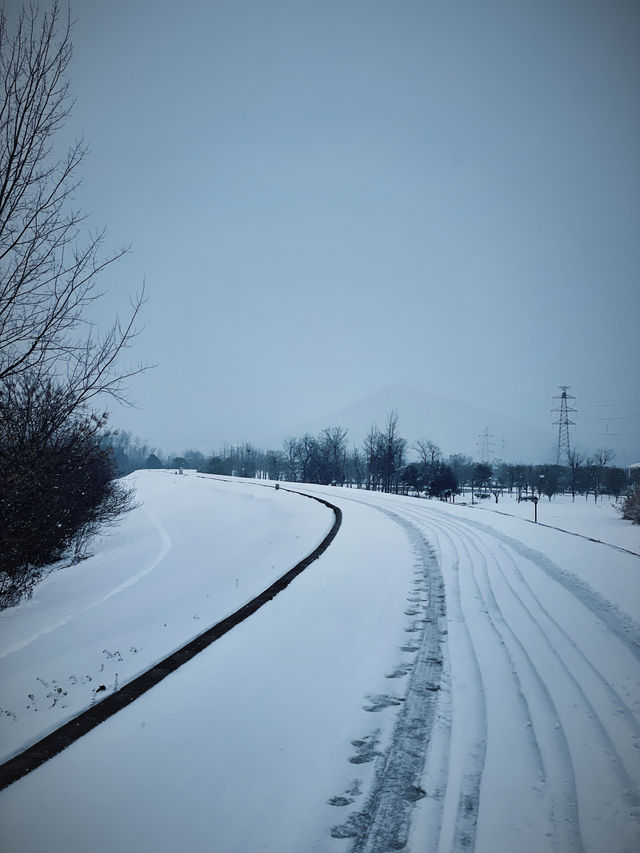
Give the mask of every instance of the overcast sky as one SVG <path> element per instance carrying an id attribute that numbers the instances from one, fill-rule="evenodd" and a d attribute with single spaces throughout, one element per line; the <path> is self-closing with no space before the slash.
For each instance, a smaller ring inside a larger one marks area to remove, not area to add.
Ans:
<path id="1" fill-rule="evenodd" d="M 102 280 L 108 291 L 101 308 L 106 321 L 146 279 L 150 299 L 144 314 L 145 329 L 132 356 L 159 364 L 133 386 L 139 409 L 114 412 L 113 421 L 166 450 L 217 447 L 220 441 L 273 436 L 397 382 L 500 410 L 548 429 L 553 395 L 561 383 L 572 386 L 581 418 L 610 418 L 606 428 L 628 430 L 640 408 L 640 286 L 640 5 L 634 0 L 496 2 L 241 0 L 152 0 L 75 0 L 71 84 L 77 102 L 67 132 L 83 132 L 91 146 L 79 200 L 95 228 L 107 225 L 111 248 L 131 240 L 134 251 Z"/>

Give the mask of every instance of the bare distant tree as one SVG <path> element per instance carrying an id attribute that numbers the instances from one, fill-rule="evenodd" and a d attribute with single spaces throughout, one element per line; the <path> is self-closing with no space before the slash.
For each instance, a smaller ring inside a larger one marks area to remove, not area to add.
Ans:
<path id="1" fill-rule="evenodd" d="M 277 480 L 282 479 L 287 465 L 284 455 L 280 450 L 268 450 L 266 453 L 265 460 L 267 475 L 270 480 Z"/>
<path id="2" fill-rule="evenodd" d="M 315 437 L 311 436 L 309 433 L 305 433 L 299 440 L 298 448 L 300 463 L 300 476 L 301 482 L 317 482 L 318 454 L 318 443 Z"/>
<path id="3" fill-rule="evenodd" d="M 585 454 L 575 448 L 568 451 L 568 460 L 570 471 L 570 484 L 572 495 L 572 500 L 575 501 L 575 495 L 577 490 L 580 471 L 586 459 Z"/>
<path id="4" fill-rule="evenodd" d="M 381 469 L 380 460 L 381 449 L 380 448 L 382 437 L 376 425 L 372 424 L 366 437 L 363 444 L 363 453 L 366 469 L 366 480 L 365 485 L 367 490 L 378 490 L 380 486 Z"/>
<path id="5" fill-rule="evenodd" d="M 53 156 L 53 137 L 63 128 L 72 107 L 66 74 L 72 53 L 70 12 L 63 13 L 55 0 L 49 12 L 41 13 L 36 5 L 20 11 L 14 36 L 8 35 L 6 15 L 0 10 L 0 239 L 0 380 L 10 380 L 24 374 L 53 376 L 69 389 L 68 402 L 80 407 L 101 392 L 122 400 L 126 395 L 126 380 L 144 368 L 117 370 L 117 359 L 137 334 L 135 323 L 144 299 L 144 290 L 132 301 L 130 316 L 123 324 L 119 319 L 101 336 L 86 319 L 86 309 L 101 295 L 97 288 L 97 275 L 125 253 L 125 249 L 102 258 L 103 232 L 79 238 L 84 216 L 71 206 L 79 181 L 77 171 L 88 151 L 83 140 L 76 140 L 62 157 Z"/>
<path id="6" fill-rule="evenodd" d="M 326 483 L 331 483 L 341 485 L 344 483 L 346 472 L 346 438 L 348 430 L 339 427 L 325 428 L 320 435 L 319 442 L 325 457 L 326 471 Z"/>
<path id="7" fill-rule="evenodd" d="M 405 439 L 399 436 L 397 424 L 398 420 L 398 413 L 393 409 L 388 416 L 385 431 L 382 435 L 382 463 L 383 491 L 388 492 L 394 491 L 398 494 L 399 488 L 399 478 L 401 469 L 404 463 L 404 457 L 407 443 Z"/>
<path id="8" fill-rule="evenodd" d="M 351 485 L 355 484 L 356 488 L 362 488 L 364 478 L 363 473 L 363 461 L 358 449 L 355 445 L 347 461 L 349 472 L 348 471 L 349 484 Z"/>
<path id="9" fill-rule="evenodd" d="M 424 439 L 420 439 L 412 446 L 418 453 L 422 462 L 425 464 L 429 465 L 433 468 L 436 460 L 441 457 L 441 450 L 435 443 L 430 440 Z"/>
<path id="10" fill-rule="evenodd" d="M 292 436 L 284 440 L 283 444 L 286 461 L 286 479 L 291 482 L 296 482 L 299 478 L 300 456 L 300 441 L 296 438 Z"/>
<path id="11" fill-rule="evenodd" d="M 593 482 L 594 500 L 597 502 L 598 497 L 601 492 L 604 469 L 610 461 L 614 458 L 615 454 L 613 450 L 609 448 L 600 448 L 595 451 L 592 461 Z"/>

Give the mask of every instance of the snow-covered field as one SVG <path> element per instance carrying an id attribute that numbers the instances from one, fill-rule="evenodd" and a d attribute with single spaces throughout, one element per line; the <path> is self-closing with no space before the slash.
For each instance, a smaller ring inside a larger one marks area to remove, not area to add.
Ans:
<path id="1" fill-rule="evenodd" d="M 0 793 L 0 846 L 9 851 L 248 851 L 387 851 L 405 844 L 409 851 L 638 851 L 640 843 L 640 558 L 619 549 L 640 552 L 640 530 L 619 518 L 609 503 L 540 501 L 539 521 L 580 535 L 530 523 L 534 506 L 502 500 L 470 507 L 328 487 L 294 486 L 325 497 L 343 509 L 343 524 L 331 547 L 279 596 L 145 695 L 37 770 Z M 314 548 L 333 524 L 333 513 L 314 501 L 257 483 L 141 471 L 134 477 L 142 503 L 84 564 L 53 574 L 39 587 L 33 600 L 0 615 L 1 753 L 7 758 L 244 603 Z"/>
<path id="2" fill-rule="evenodd" d="M 557 495 L 551 500 L 543 496 L 538 503 L 538 522 L 614 545 L 640 553 L 640 529 L 622 518 L 620 513 L 616 510 L 616 499 L 606 496 L 600 497 L 596 503 L 591 494 L 588 498 L 578 495 L 574 501 L 570 495 Z M 477 509 L 508 514 L 531 521 L 534 521 L 534 503 L 527 501 L 518 502 L 514 494 L 506 493 L 500 496 L 497 505 L 493 497 L 481 500 L 475 505 Z M 469 501 L 468 494 L 465 501 Z"/>

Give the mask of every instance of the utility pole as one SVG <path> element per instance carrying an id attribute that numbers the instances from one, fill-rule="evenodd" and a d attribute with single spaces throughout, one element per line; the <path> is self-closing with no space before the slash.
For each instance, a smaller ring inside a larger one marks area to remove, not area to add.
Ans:
<path id="1" fill-rule="evenodd" d="M 553 423 L 559 427 L 558 434 L 558 438 L 557 457 L 556 464 L 569 464 L 570 447 L 569 426 L 575 425 L 574 421 L 570 420 L 570 414 L 574 414 L 578 411 L 569 404 L 569 400 L 575 400 L 574 396 L 567 394 L 568 390 L 571 386 L 563 386 L 558 386 L 562 393 L 553 397 L 554 400 L 560 400 L 560 405 L 552 410 L 552 413 L 559 413 L 559 419 Z"/>

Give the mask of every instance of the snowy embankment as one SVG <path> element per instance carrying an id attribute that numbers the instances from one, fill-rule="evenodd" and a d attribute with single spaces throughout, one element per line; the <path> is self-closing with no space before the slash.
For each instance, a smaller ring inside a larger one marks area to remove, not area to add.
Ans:
<path id="1" fill-rule="evenodd" d="M 634 851 L 640 848 L 640 559 L 614 548 L 487 510 L 327 487 L 295 486 L 328 499 L 343 509 L 343 524 L 330 549 L 277 598 L 140 699 L 0 795 L 0 841 L 10 850 L 184 851 L 386 851 L 404 844 L 409 851 Z M 18 668 L 52 684 L 81 671 L 73 656 L 91 633 L 99 632 L 93 650 L 117 651 L 125 664 L 125 649 L 149 647 L 174 623 L 192 636 L 194 615 L 213 622 L 247 598 L 248 575 L 258 586 L 270 570 L 279 575 L 317 544 L 331 524 L 331 513 L 314 502 L 251 483 L 176 477 L 148 472 L 138 476 L 147 501 L 95 555 L 98 566 L 124 565 L 135 552 L 138 580 L 123 571 L 95 592 L 88 574 L 82 601 L 50 606 L 48 623 L 37 612 L 48 599 L 47 587 L 2 622 L 3 671 L 19 686 Z M 621 521 L 618 530 L 632 531 L 631 550 L 640 550 L 637 529 Z M 201 609 L 214 588 L 220 614 Z M 23 719 L 6 718 L 18 733 L 24 741 Z M 177 626 L 166 648 L 182 643 Z M 603 534 L 590 523 L 590 537 L 612 540 Z"/>
<path id="2" fill-rule="evenodd" d="M 313 549 L 333 524 L 333 513 L 318 503 L 282 491 L 275 502 L 273 490 L 254 485 L 238 487 L 194 476 L 148 471 L 130 475 L 141 505 L 111 534 L 94 543 L 95 556 L 77 565 L 53 572 L 36 590 L 33 599 L 0 614 L 0 670 L 3 685 L 0 706 L 0 760 L 4 760 L 126 682 L 247 602 Z"/>

